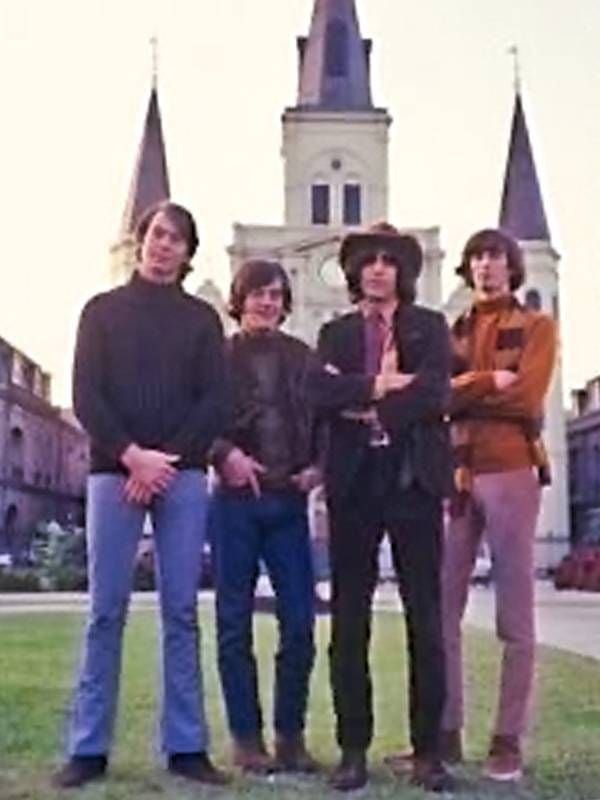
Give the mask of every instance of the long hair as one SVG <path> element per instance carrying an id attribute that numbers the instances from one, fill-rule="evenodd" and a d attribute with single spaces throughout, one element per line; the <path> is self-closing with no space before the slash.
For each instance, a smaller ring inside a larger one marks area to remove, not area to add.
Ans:
<path id="1" fill-rule="evenodd" d="M 357 303 L 364 298 L 361 283 L 362 270 L 368 264 L 373 262 L 379 252 L 386 252 L 380 248 L 376 251 L 372 248 L 368 249 L 364 248 L 349 256 L 344 265 L 344 272 L 349 295 L 352 303 Z M 396 273 L 396 293 L 398 300 L 406 304 L 414 303 L 416 296 L 416 286 L 417 276 L 411 268 L 405 267 L 400 259 L 392 253 L 386 253 L 390 263 L 394 265 Z"/>

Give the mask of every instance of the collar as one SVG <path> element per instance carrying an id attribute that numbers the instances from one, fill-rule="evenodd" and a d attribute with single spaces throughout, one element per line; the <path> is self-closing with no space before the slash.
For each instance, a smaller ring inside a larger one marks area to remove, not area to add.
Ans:
<path id="1" fill-rule="evenodd" d="M 375 306 L 371 305 L 364 301 L 359 302 L 359 309 L 364 319 L 372 316 L 376 313 L 380 314 L 385 324 L 386 328 L 392 328 L 394 317 L 399 307 L 399 301 L 388 305 L 381 309 L 379 309 Z"/>
<path id="2" fill-rule="evenodd" d="M 509 294 L 488 300 L 477 300 L 474 304 L 472 309 L 473 313 L 484 315 L 496 313 L 514 308 L 518 304 L 515 298 L 512 294 Z"/>
<path id="3" fill-rule="evenodd" d="M 142 296 L 149 299 L 154 298 L 172 297 L 183 294 L 183 290 L 181 285 L 178 281 L 168 284 L 155 283 L 143 277 L 136 268 L 131 277 L 129 284 L 138 293 Z"/>

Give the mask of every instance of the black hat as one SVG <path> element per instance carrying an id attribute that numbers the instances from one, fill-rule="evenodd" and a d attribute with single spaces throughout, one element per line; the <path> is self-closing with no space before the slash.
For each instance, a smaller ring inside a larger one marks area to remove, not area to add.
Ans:
<path id="1" fill-rule="evenodd" d="M 386 222 L 377 222 L 361 231 L 353 232 L 346 235 L 340 246 L 339 260 L 343 270 L 347 269 L 348 260 L 358 252 L 369 250 L 385 251 L 396 257 L 403 267 L 410 269 L 416 279 L 421 271 L 423 256 L 422 250 L 416 238 L 411 235 L 401 233 L 392 225 Z"/>

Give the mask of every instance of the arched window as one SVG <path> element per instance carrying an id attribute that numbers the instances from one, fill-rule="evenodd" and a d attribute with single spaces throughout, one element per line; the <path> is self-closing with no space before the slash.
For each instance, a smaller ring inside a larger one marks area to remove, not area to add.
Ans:
<path id="1" fill-rule="evenodd" d="M 326 73 L 328 77 L 345 77 L 348 73 L 349 60 L 348 55 L 348 31 L 345 23 L 338 19 L 334 19 L 327 25 L 326 34 Z"/>
<path id="2" fill-rule="evenodd" d="M 17 528 L 18 522 L 18 507 L 13 503 L 8 506 L 4 515 L 3 523 L 0 532 L 2 535 L 2 546 L 9 554 L 14 555 L 16 549 L 18 532 Z"/>
<path id="3" fill-rule="evenodd" d="M 8 462 L 10 465 L 10 477 L 15 480 L 22 481 L 24 477 L 24 437 L 22 429 L 18 426 L 13 426 L 10 431 L 9 440 L 9 455 Z"/>
<path id="4" fill-rule="evenodd" d="M 525 305 L 530 309 L 536 311 L 540 311 L 542 308 L 542 302 L 540 292 L 536 289 L 530 289 L 526 291 L 525 298 Z"/>

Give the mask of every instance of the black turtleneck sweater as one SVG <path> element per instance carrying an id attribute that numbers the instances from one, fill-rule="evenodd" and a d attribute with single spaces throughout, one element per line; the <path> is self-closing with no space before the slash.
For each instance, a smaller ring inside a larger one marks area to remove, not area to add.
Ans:
<path id="1" fill-rule="evenodd" d="M 130 443 L 146 448 L 155 448 L 182 456 L 177 465 L 181 469 L 205 467 L 207 451 L 214 438 L 222 433 L 225 413 L 225 384 L 222 328 L 217 314 L 207 303 L 184 292 L 179 285 L 159 285 L 146 281 L 136 273 L 128 284 L 92 298 L 83 309 L 79 325 L 75 355 L 73 385 L 74 410 L 91 438 L 91 472 L 125 472 L 119 457 Z"/>

